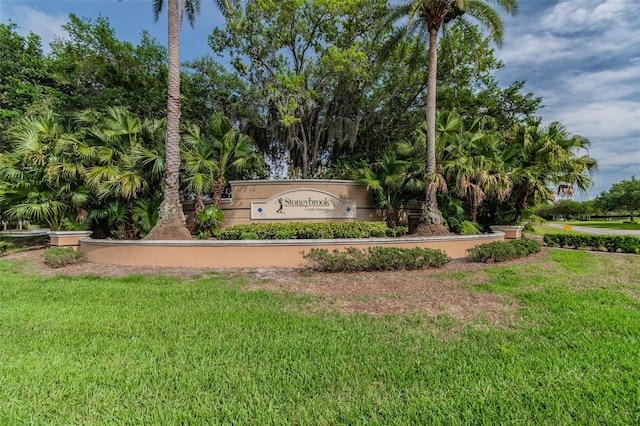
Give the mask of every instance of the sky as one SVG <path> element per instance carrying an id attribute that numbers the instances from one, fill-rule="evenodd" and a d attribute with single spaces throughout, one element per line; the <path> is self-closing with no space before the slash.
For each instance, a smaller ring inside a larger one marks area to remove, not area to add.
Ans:
<path id="1" fill-rule="evenodd" d="M 525 90 L 543 98 L 542 106 L 538 113 L 546 124 L 555 121 L 562 123 L 570 133 L 584 136 L 592 142 L 588 155 L 598 160 L 599 170 L 593 177 L 595 184 L 586 194 L 576 194 L 575 200 L 591 199 L 610 188 L 612 184 L 640 174 L 640 0 L 520 0 L 518 16 L 503 16 L 505 30 L 503 46 L 494 53 L 505 65 L 494 74 L 503 87 L 517 80 L 526 80 Z M 0 0 L 0 22 L 18 24 L 18 32 L 25 35 L 32 31 L 41 37 L 44 52 L 55 37 L 65 37 L 62 27 L 70 13 L 89 18 L 107 17 L 119 38 L 137 44 L 143 29 L 166 46 L 166 10 L 156 23 L 153 18 L 151 0 Z M 203 0 L 201 12 L 192 29 L 186 22 L 181 35 L 181 60 L 195 59 L 211 52 L 207 44 L 207 37 L 215 26 L 222 26 L 223 22 L 211 1 Z"/>

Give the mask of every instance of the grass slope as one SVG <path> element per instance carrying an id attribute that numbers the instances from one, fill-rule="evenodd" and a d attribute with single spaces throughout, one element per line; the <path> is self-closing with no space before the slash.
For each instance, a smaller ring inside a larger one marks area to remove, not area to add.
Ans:
<path id="1" fill-rule="evenodd" d="M 445 317 L 431 318 L 421 315 L 375 317 L 329 313 L 304 313 L 315 300 L 291 295 L 241 291 L 252 276 L 213 274 L 184 282 L 176 278 L 133 276 L 124 278 L 70 277 L 43 278 L 25 274 L 25 264 L 0 260 L 0 424 L 429 424 L 640 424 L 640 257 L 553 250 L 549 256 L 531 264 L 498 266 L 485 269 L 488 279 L 479 284 L 472 273 L 457 273 L 460 284 L 481 292 L 494 292 L 522 304 L 515 325 L 509 329 L 468 327 Z"/>

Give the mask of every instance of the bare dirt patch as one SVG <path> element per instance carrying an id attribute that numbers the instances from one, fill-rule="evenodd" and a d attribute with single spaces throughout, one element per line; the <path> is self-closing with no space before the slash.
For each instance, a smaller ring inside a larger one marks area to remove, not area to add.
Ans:
<path id="1" fill-rule="evenodd" d="M 232 272 L 251 273 L 255 280 L 244 288 L 248 291 L 264 290 L 305 295 L 318 296 L 318 308 L 336 310 L 346 313 L 365 313 L 377 315 L 423 312 L 432 317 L 446 315 L 454 319 L 475 324 L 508 327 L 512 324 L 518 304 L 516 300 L 508 299 L 496 294 L 471 290 L 469 284 L 487 282 L 488 276 L 482 271 L 490 265 L 469 262 L 464 259 L 456 259 L 442 268 L 417 271 L 393 271 L 358 273 L 323 273 L 300 269 L 264 268 Z M 105 265 L 87 262 L 54 269 L 44 264 L 42 250 L 33 250 L 9 255 L 3 259 L 28 259 L 33 272 L 46 276 L 63 275 L 73 275 L 125 276 L 133 274 L 152 275 L 159 274 L 189 279 L 199 276 L 211 270 L 204 268 L 173 268 Z M 544 250 L 543 253 L 508 263 L 517 264 L 534 262 L 545 256 Z"/>
<path id="2" fill-rule="evenodd" d="M 366 313 L 374 315 L 399 314 L 407 314 L 415 312 L 423 312 L 432 317 L 446 315 L 454 319 L 479 325 L 486 324 L 507 327 L 513 322 L 513 314 L 518 307 L 517 302 L 488 292 L 477 292 L 469 289 L 468 283 L 484 282 L 488 277 L 482 271 L 488 265 L 468 262 L 462 259 L 457 259 L 442 268 L 416 271 L 391 271 L 356 273 L 324 273 L 301 270 L 258 270 L 256 276 L 267 279 L 246 287 L 250 290 L 266 290 L 279 292 L 317 296 L 324 302 L 324 308 L 336 310 L 346 313 Z M 456 273 L 473 273 L 463 277 Z"/>

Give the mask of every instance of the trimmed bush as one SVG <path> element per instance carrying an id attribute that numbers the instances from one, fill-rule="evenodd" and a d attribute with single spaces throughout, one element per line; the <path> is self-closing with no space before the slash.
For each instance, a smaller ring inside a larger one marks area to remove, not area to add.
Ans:
<path id="1" fill-rule="evenodd" d="M 258 236 L 258 234 L 254 232 L 243 232 L 241 235 L 241 239 L 244 240 L 255 240 L 259 239 Z"/>
<path id="2" fill-rule="evenodd" d="M 335 250 L 330 252 L 326 249 L 311 249 L 309 253 L 302 252 L 304 258 L 310 261 L 310 268 L 317 271 L 326 272 L 349 272 L 395 270 L 401 269 L 412 270 L 441 267 L 450 262 L 451 258 L 447 254 L 440 250 L 417 248 L 410 249 L 387 247 L 372 247 L 362 250 L 350 246 L 343 251 Z"/>
<path id="3" fill-rule="evenodd" d="M 543 238 L 545 243 L 549 246 L 554 247 L 568 247 L 576 249 L 585 248 L 589 248 L 593 250 L 598 250 L 611 252 L 640 254 L 640 237 L 617 235 L 583 235 L 561 234 L 545 234 Z"/>
<path id="4" fill-rule="evenodd" d="M 276 231 L 274 238 L 275 239 L 295 239 L 297 234 L 295 230 L 282 230 L 280 231 Z"/>
<path id="5" fill-rule="evenodd" d="M 489 263 L 494 262 L 502 262 L 528 256 L 530 254 L 537 253 L 541 250 L 540 246 L 536 241 L 524 238 L 507 241 L 509 242 L 497 241 L 478 245 L 467 250 L 467 258 L 472 261 Z"/>
<path id="6" fill-rule="evenodd" d="M 535 253 L 539 253 L 541 250 L 540 244 L 533 240 L 525 238 L 514 239 L 509 241 L 510 244 L 514 246 L 520 257 Z"/>
<path id="7" fill-rule="evenodd" d="M 408 228 L 404 226 L 397 226 L 393 228 L 388 228 L 386 231 L 386 236 L 391 237 L 397 237 L 405 235 L 408 233 Z"/>
<path id="8" fill-rule="evenodd" d="M 204 240 L 210 239 L 212 237 L 212 233 L 209 231 L 200 231 L 199 233 L 195 235 L 196 240 L 197 239 Z"/>
<path id="9" fill-rule="evenodd" d="M 44 251 L 44 260 L 47 265 L 51 267 L 56 268 L 78 263 L 84 260 L 84 253 L 74 250 L 70 247 L 50 247 Z"/>
<path id="10" fill-rule="evenodd" d="M 289 222 L 291 223 L 276 223 L 232 225 L 217 233 L 217 237 L 222 240 L 234 240 L 249 239 L 244 237 L 255 236 L 250 239 L 320 239 L 384 237 L 389 230 L 384 222 L 339 222 L 317 223 Z M 401 235 L 403 227 L 398 227 L 390 231 L 397 235 Z"/>
<path id="11" fill-rule="evenodd" d="M 0 254 L 2 254 L 6 253 L 7 250 L 13 247 L 13 244 L 12 244 L 8 242 L 0 241 Z"/>

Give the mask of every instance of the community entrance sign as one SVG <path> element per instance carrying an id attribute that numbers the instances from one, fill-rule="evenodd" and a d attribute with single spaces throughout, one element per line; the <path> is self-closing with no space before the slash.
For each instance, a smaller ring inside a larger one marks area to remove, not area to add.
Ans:
<path id="1" fill-rule="evenodd" d="M 266 219 L 284 219 L 288 220 L 293 219 L 357 219 L 357 208 L 356 201 L 341 199 L 328 192 L 315 189 L 307 189 L 303 188 L 283 192 L 275 195 L 265 201 L 252 201 L 250 216 L 252 220 Z"/>

